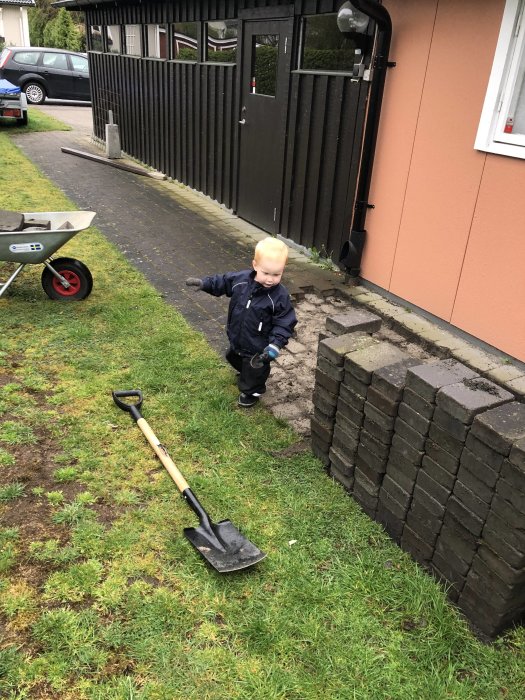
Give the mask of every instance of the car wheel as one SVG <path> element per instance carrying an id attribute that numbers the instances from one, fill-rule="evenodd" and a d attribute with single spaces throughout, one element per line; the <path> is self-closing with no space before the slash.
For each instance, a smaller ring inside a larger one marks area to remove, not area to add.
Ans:
<path id="1" fill-rule="evenodd" d="M 28 124 L 28 116 L 27 112 L 24 112 L 22 117 L 18 119 L 17 120 L 17 124 L 20 126 L 24 126 Z"/>
<path id="2" fill-rule="evenodd" d="M 23 89 L 26 95 L 28 102 L 32 104 L 41 104 L 45 101 L 46 95 L 44 88 L 38 83 L 34 82 L 30 82 L 25 85 Z"/>

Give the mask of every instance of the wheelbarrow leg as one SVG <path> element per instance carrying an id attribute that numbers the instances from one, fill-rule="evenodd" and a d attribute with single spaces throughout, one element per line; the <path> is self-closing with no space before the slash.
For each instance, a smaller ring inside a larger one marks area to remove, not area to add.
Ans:
<path id="1" fill-rule="evenodd" d="M 52 273 L 55 278 L 57 278 L 64 288 L 67 289 L 70 287 L 70 283 L 61 275 L 55 269 L 49 262 L 50 261 L 44 261 L 44 264 L 48 270 Z"/>
<path id="2" fill-rule="evenodd" d="M 26 264 L 22 263 L 16 269 L 8 280 L 4 283 L 0 285 L 0 298 L 24 268 Z"/>

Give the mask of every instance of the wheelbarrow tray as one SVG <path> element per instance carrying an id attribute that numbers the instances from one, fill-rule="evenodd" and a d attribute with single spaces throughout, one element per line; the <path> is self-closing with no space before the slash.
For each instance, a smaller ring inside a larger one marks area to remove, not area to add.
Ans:
<path id="1" fill-rule="evenodd" d="M 79 232 L 90 225 L 95 215 L 93 211 L 69 211 L 65 212 L 36 212 L 24 213 L 24 219 L 28 224 L 30 219 L 39 220 L 46 220 L 50 222 L 50 229 L 27 228 L 20 231 L 0 232 L 0 261 L 33 264 L 42 263 L 49 258 L 61 247 Z M 68 224 L 69 228 L 59 228 Z"/>

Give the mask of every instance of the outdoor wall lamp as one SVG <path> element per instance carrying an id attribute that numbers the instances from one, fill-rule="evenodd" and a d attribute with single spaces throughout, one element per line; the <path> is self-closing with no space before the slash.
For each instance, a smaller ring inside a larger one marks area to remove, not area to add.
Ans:
<path id="1" fill-rule="evenodd" d="M 338 28 L 342 33 L 349 32 L 353 32 L 363 34 L 366 32 L 370 21 L 370 17 L 361 11 L 356 9 L 351 2 L 347 1 L 341 5 L 337 15 L 337 24 Z"/>

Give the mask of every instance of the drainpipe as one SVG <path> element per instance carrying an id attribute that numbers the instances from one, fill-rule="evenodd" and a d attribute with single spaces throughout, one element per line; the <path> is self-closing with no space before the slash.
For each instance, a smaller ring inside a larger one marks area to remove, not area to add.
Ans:
<path id="1" fill-rule="evenodd" d="M 367 209 L 373 207 L 368 201 L 379 123 L 385 80 L 387 68 L 396 65 L 388 62 L 388 57 L 392 34 L 392 24 L 390 16 L 385 7 L 372 0 L 350 0 L 353 7 L 371 17 L 377 24 L 376 50 L 372 66 L 372 78 L 362 151 L 360 172 L 357 186 L 354 213 L 349 240 L 345 242 L 340 252 L 339 265 L 351 277 L 359 277 L 361 260 L 366 236 L 365 224 Z"/>

